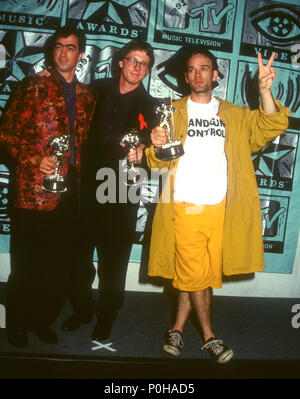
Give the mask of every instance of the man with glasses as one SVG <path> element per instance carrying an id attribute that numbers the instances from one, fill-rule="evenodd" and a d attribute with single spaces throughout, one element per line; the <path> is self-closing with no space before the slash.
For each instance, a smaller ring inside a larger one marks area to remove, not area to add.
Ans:
<path id="1" fill-rule="evenodd" d="M 94 275 L 93 258 L 94 248 L 97 248 L 99 260 L 98 272 L 99 278 L 99 299 L 96 306 L 97 322 L 92 335 L 94 340 L 102 340 L 110 336 L 112 325 L 123 302 L 125 287 L 127 268 L 136 226 L 138 205 L 130 202 L 123 203 L 119 199 L 119 187 L 127 184 L 122 179 L 123 173 L 119 173 L 119 162 L 127 157 L 127 162 L 139 164 L 144 160 L 144 148 L 151 143 L 149 135 L 154 118 L 154 99 L 145 91 L 142 81 L 148 74 L 154 62 L 153 50 L 150 45 L 138 40 L 133 40 L 122 48 L 117 55 L 116 67 L 113 73 L 114 79 L 100 79 L 93 84 L 97 97 L 97 102 L 89 139 L 85 152 L 84 161 L 84 171 L 82 191 L 82 215 L 85 222 L 85 229 L 87 236 L 84 244 L 82 264 L 83 272 L 80 273 L 81 285 L 89 285 Z M 111 202 L 101 203 L 105 201 L 104 195 L 96 197 L 97 188 L 103 183 L 107 185 L 107 176 L 100 180 L 96 180 L 96 174 L 105 168 L 114 171 L 116 177 L 114 186 L 107 189 L 115 192 Z M 90 314 L 80 311 L 80 304 L 76 307 L 73 300 L 74 314 L 64 322 L 62 328 L 66 331 L 75 331 L 82 323 L 91 321 L 92 308 Z M 127 154 L 127 149 L 120 145 L 123 135 L 132 128 L 136 128 L 139 132 L 141 144 Z"/>

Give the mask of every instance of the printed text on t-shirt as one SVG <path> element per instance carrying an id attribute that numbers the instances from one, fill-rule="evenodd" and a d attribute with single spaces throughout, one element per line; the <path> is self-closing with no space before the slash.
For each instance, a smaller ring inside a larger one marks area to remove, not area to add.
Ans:
<path id="1" fill-rule="evenodd" d="M 210 135 L 211 136 L 225 137 L 225 124 L 218 118 L 211 118 L 210 120 L 206 119 L 195 118 L 195 119 L 191 118 L 189 121 L 188 128 L 188 133 L 187 133 L 189 137 L 202 137 Z M 198 129 L 200 128 L 208 128 L 206 129 Z M 220 127 L 218 128 L 216 130 L 216 127 Z"/>

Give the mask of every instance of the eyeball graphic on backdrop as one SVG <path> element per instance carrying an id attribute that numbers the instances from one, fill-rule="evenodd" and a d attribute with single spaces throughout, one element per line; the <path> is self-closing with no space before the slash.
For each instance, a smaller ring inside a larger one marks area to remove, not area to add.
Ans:
<path id="1" fill-rule="evenodd" d="M 300 38 L 300 12 L 291 6 L 285 5 L 287 6 L 270 5 L 254 11 L 250 13 L 250 17 L 253 18 L 251 22 L 252 24 L 259 33 L 269 40 L 278 44 L 291 44 L 295 41 Z"/>

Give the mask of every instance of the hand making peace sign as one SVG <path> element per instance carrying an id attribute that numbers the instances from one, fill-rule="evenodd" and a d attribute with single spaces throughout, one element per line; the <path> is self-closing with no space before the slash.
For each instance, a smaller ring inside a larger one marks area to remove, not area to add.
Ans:
<path id="1" fill-rule="evenodd" d="M 275 70 L 272 66 L 273 61 L 276 55 L 274 52 L 273 52 L 268 62 L 265 66 L 263 64 L 262 57 L 261 53 L 258 53 L 258 81 L 259 89 L 260 93 L 265 90 L 269 90 L 271 87 L 276 76 L 276 74 Z"/>
<path id="2" fill-rule="evenodd" d="M 275 103 L 270 89 L 271 89 L 274 80 L 276 76 L 275 68 L 271 67 L 276 55 L 274 52 L 265 66 L 262 61 L 262 57 L 261 53 L 258 53 L 258 80 L 259 92 L 261 99 L 261 103 L 263 111 L 267 113 L 277 113 L 277 108 Z"/>

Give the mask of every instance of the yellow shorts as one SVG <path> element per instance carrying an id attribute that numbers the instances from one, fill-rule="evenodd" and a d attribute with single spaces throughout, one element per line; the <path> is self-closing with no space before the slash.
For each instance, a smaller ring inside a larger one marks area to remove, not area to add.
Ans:
<path id="1" fill-rule="evenodd" d="M 225 199 L 217 205 L 196 205 L 184 202 L 179 202 L 174 204 L 175 208 L 175 277 L 173 281 L 173 286 L 182 291 L 197 291 L 205 289 L 209 287 L 216 288 L 221 288 L 222 284 L 222 248 L 224 219 L 226 199 Z"/>

